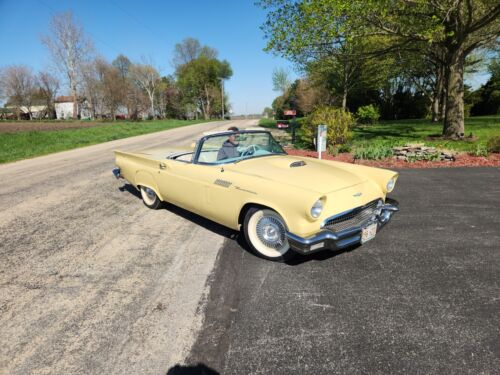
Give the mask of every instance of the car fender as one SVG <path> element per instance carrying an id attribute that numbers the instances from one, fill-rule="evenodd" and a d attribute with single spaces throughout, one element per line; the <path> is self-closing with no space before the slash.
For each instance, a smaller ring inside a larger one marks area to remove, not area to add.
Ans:
<path id="1" fill-rule="evenodd" d="M 237 226 L 243 224 L 244 218 L 244 214 L 249 206 L 259 206 L 268 208 L 278 213 L 282 217 L 285 222 L 285 224 L 288 228 L 286 216 L 283 211 L 274 204 L 268 201 L 261 199 L 257 198 L 255 199 L 250 199 L 243 201 L 239 209 L 239 214 Z"/>
<path id="2" fill-rule="evenodd" d="M 156 182 L 152 174 L 148 172 L 141 170 L 140 170 L 136 172 L 135 179 L 136 186 L 144 186 L 154 190 L 158 197 L 163 201 L 163 197 L 161 195 Z"/>

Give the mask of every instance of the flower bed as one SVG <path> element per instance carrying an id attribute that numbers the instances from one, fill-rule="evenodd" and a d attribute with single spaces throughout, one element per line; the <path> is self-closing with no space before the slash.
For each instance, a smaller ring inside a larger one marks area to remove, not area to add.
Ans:
<path id="1" fill-rule="evenodd" d="M 363 160 L 359 159 L 355 160 L 352 154 L 348 153 L 344 153 L 333 156 L 324 152 L 321 157 L 326 160 L 332 160 L 370 166 L 376 167 L 402 169 L 405 168 L 430 168 L 453 167 L 468 167 L 491 166 L 500 167 L 500 153 L 491 154 L 487 157 L 473 156 L 466 153 L 460 153 L 455 156 L 455 161 L 422 161 L 408 162 L 403 160 L 399 160 L 395 158 L 388 158 L 381 160 Z M 302 156 L 317 158 L 317 152 L 305 150 L 287 149 L 285 150 L 289 155 Z"/>

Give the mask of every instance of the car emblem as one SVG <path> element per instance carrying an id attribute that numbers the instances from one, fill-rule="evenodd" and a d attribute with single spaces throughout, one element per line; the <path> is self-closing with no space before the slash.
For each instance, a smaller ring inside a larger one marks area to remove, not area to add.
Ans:
<path id="1" fill-rule="evenodd" d="M 362 196 L 362 193 L 360 192 L 357 193 L 352 196 L 354 197 L 358 197 Z"/>

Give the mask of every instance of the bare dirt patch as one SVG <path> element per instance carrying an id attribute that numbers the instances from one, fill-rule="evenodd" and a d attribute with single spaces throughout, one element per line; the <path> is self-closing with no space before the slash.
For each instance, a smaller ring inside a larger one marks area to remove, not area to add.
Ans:
<path id="1" fill-rule="evenodd" d="M 500 154 L 491 154 L 487 157 L 481 157 L 475 156 L 465 153 L 458 154 L 455 161 L 421 161 L 409 162 L 402 160 L 398 160 L 393 158 L 389 158 L 381 160 L 366 160 L 354 159 L 353 155 L 349 153 L 344 153 L 334 156 L 324 153 L 323 152 L 322 158 L 328 160 L 332 160 L 370 166 L 376 167 L 401 169 L 408 168 L 412 168 L 416 169 L 421 168 L 463 167 L 482 167 L 487 166 L 500 167 Z M 286 149 L 287 153 L 290 155 L 303 156 L 317 158 L 317 152 L 313 151 L 304 150 Z"/>
<path id="2" fill-rule="evenodd" d="M 34 122 L 30 121 L 8 122 L 3 122 L 3 120 L 0 124 L 0 133 L 15 133 L 33 131 L 49 131 L 71 129 L 85 128 L 89 128 L 99 126 L 103 126 L 116 124 L 117 122 L 71 122 Z"/>

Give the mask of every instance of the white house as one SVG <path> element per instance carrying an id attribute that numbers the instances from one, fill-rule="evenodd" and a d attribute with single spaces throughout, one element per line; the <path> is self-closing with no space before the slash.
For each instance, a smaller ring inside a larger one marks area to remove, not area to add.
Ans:
<path id="1" fill-rule="evenodd" d="M 55 103 L 55 107 L 56 115 L 57 119 L 73 119 L 73 112 L 74 96 L 61 96 L 56 99 Z M 91 119 L 91 113 L 89 109 L 88 110 L 87 100 L 83 98 L 79 98 L 77 108 L 79 119 Z"/>

